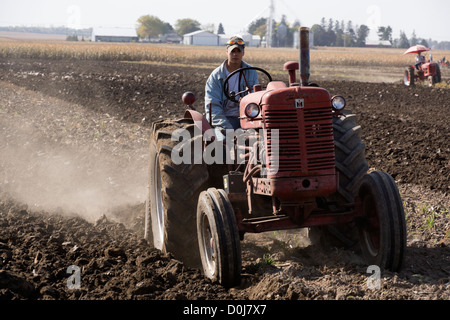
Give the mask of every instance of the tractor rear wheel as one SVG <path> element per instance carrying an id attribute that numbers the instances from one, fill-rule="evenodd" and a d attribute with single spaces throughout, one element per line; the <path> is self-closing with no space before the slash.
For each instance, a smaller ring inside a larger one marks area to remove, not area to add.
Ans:
<path id="1" fill-rule="evenodd" d="M 363 177 L 367 173 L 368 165 L 365 155 L 365 144 L 361 138 L 361 127 L 357 123 L 357 116 L 349 110 L 345 110 L 342 116 L 334 117 L 333 123 L 335 147 L 336 167 L 339 174 L 339 189 L 337 195 L 339 201 L 353 202 L 357 194 L 359 185 Z"/>
<path id="2" fill-rule="evenodd" d="M 359 191 L 362 206 L 362 221 L 358 223 L 361 248 L 364 256 L 369 264 L 376 265 L 381 269 L 386 269 L 396 272 L 400 270 L 406 245 L 406 225 L 403 204 L 397 187 L 394 180 L 389 174 L 379 171 L 375 171 L 364 176 Z"/>
<path id="3" fill-rule="evenodd" d="M 204 275 L 213 281 L 217 282 L 226 287 L 231 287 L 240 284 L 242 260 L 238 226 L 233 209 L 224 190 L 213 188 L 209 188 L 208 190 L 201 193 L 199 198 L 197 210 L 197 229 L 199 246 Z"/>
<path id="4" fill-rule="evenodd" d="M 436 75 L 434 77 L 434 83 L 440 83 L 442 80 L 441 72 L 439 64 L 436 63 Z"/>
<path id="5" fill-rule="evenodd" d="M 336 202 L 338 206 L 349 203 L 353 203 L 357 195 L 360 182 L 368 170 L 368 164 L 365 157 L 365 145 L 361 139 L 361 128 L 357 123 L 356 115 L 352 114 L 350 110 L 344 110 L 342 115 L 333 118 L 333 122 L 335 149 L 336 166 L 339 176 L 339 187 L 338 192 L 329 197 L 329 201 Z M 310 228 L 308 233 L 311 243 L 315 244 L 318 243 L 323 246 L 354 247 L 358 242 L 357 229 L 353 223 L 346 225 L 332 225 L 321 227 Z"/>
<path id="6" fill-rule="evenodd" d="M 414 86 L 415 84 L 414 67 L 410 66 L 405 70 L 404 77 L 404 84 L 407 86 Z"/>
<path id="7" fill-rule="evenodd" d="M 194 122 L 190 119 L 157 121 L 153 125 L 150 140 L 149 163 L 149 174 L 148 193 L 146 205 L 144 236 L 154 247 L 163 251 L 172 253 L 175 257 L 190 266 L 196 267 L 200 266 L 200 257 L 197 244 L 196 221 L 196 214 L 197 202 L 200 192 L 207 189 L 209 178 L 207 167 L 202 161 L 195 161 L 194 156 L 201 156 L 202 152 L 191 152 L 190 162 L 177 164 L 172 160 L 172 153 L 180 141 L 172 141 L 172 137 L 175 130 L 184 130 L 189 133 L 191 138 L 187 142 L 193 150 L 196 139 L 202 139 L 202 135 L 194 136 Z"/>

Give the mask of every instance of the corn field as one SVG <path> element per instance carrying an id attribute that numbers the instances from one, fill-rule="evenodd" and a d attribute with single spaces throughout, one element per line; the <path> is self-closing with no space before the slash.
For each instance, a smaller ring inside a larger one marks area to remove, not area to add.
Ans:
<path id="1" fill-rule="evenodd" d="M 153 44 L 129 43 L 125 44 L 111 43 L 74 42 L 56 41 L 7 41 L 0 41 L 0 58 L 54 59 L 75 60 L 137 61 L 164 64 L 179 64 L 205 66 L 215 66 L 226 58 L 225 48 L 217 47 Z M 321 47 L 311 50 L 311 63 L 315 65 L 343 67 L 347 66 L 358 67 L 403 67 L 414 62 L 414 55 L 403 55 L 404 49 L 356 48 L 334 48 Z M 255 65 L 269 65 L 278 68 L 287 61 L 298 60 L 298 49 L 272 48 L 268 49 L 248 47 L 244 59 L 248 62 Z M 440 59 L 445 56 L 450 57 L 450 51 L 434 51 L 433 56 L 434 60 Z"/>

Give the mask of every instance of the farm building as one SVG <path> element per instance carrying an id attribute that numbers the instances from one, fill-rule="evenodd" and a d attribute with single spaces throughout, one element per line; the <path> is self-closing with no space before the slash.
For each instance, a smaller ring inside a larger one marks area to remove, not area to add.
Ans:
<path id="1" fill-rule="evenodd" d="M 183 35 L 183 44 L 188 45 L 196 45 L 215 46 L 219 45 L 219 36 L 215 34 L 208 31 L 203 30 L 199 30 L 194 32 Z"/>
<path id="2" fill-rule="evenodd" d="M 392 46 L 391 42 L 386 40 L 366 40 L 366 47 L 370 47 L 374 48 L 376 47 L 387 48 L 391 48 Z"/>
<path id="3" fill-rule="evenodd" d="M 241 37 L 245 42 L 247 47 L 259 47 L 261 44 L 261 37 L 257 35 L 253 35 L 248 33 L 244 33 L 246 34 L 236 35 Z M 220 37 L 219 44 L 221 46 L 225 46 L 227 42 L 233 35 L 225 35 L 223 34 L 218 36 Z"/>
<path id="4" fill-rule="evenodd" d="M 227 42 L 231 37 L 236 35 L 223 35 L 225 34 L 218 35 L 204 30 L 201 30 L 183 35 L 183 44 L 188 45 L 197 45 L 220 46 L 225 46 Z M 257 47 L 261 45 L 261 37 L 257 35 L 253 35 L 248 33 L 239 35 L 245 42 L 247 47 Z"/>
<path id="5" fill-rule="evenodd" d="M 91 41 L 98 42 L 98 41 L 105 42 L 137 42 L 138 38 L 136 30 L 133 28 L 110 28 L 96 27 L 98 28 L 93 28 Z"/>
<path id="6" fill-rule="evenodd" d="M 183 39 L 183 38 L 178 35 L 179 34 L 173 33 L 169 33 L 171 34 L 164 34 L 160 36 L 161 42 L 166 43 L 181 43 Z"/>

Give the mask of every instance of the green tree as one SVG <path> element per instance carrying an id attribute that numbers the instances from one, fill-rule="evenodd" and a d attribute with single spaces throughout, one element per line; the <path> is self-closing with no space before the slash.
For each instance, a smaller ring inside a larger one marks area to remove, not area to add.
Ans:
<path id="1" fill-rule="evenodd" d="M 378 29 L 377 33 L 379 37 L 379 40 L 386 40 L 391 42 L 392 44 L 392 33 L 393 31 L 391 27 L 390 26 L 384 27 L 385 26 L 380 26 Z"/>
<path id="2" fill-rule="evenodd" d="M 225 34 L 224 28 L 222 24 L 223 23 L 219 23 L 217 34 Z"/>
<path id="3" fill-rule="evenodd" d="M 254 30 L 252 34 L 257 35 L 258 35 L 262 38 L 261 39 L 265 37 L 267 32 L 267 25 L 265 24 L 260 25 L 258 28 L 257 28 Z"/>
<path id="4" fill-rule="evenodd" d="M 186 18 L 184 19 L 180 19 L 176 21 L 175 26 L 175 30 L 177 34 L 181 36 L 185 34 L 200 30 L 200 23 L 197 21 L 192 19 Z"/>
<path id="5" fill-rule="evenodd" d="M 147 38 L 160 35 L 169 32 L 171 28 L 170 24 L 166 23 L 155 16 L 151 15 L 144 15 L 137 20 L 138 24 L 137 33 L 140 38 Z"/>
<path id="6" fill-rule="evenodd" d="M 410 46 L 414 46 L 418 44 L 419 42 L 415 32 L 415 31 L 414 29 L 410 39 Z"/>
<path id="7" fill-rule="evenodd" d="M 366 25 L 362 25 L 358 28 L 357 33 L 356 46 L 360 47 L 364 47 L 366 44 L 366 38 L 368 37 L 370 30 Z"/>
<path id="8" fill-rule="evenodd" d="M 354 47 L 355 45 L 355 41 L 353 35 L 350 33 L 344 33 L 342 37 L 342 40 L 344 47 Z"/>
<path id="9" fill-rule="evenodd" d="M 334 23 L 332 19 L 330 18 L 328 22 L 328 26 L 327 31 L 333 30 L 334 28 Z"/>
<path id="10" fill-rule="evenodd" d="M 400 38 L 398 42 L 398 47 L 401 48 L 408 48 L 410 47 L 410 43 L 404 31 L 400 31 Z"/>
<path id="11" fill-rule="evenodd" d="M 322 25 L 316 24 L 311 27 L 311 31 L 314 35 L 314 45 L 321 46 L 332 46 L 336 44 L 337 38 L 336 34 L 333 29 L 328 29 L 328 27 L 324 28 Z M 322 20 L 325 21 L 324 17 Z"/>
<path id="12" fill-rule="evenodd" d="M 352 26 L 352 22 L 350 20 L 347 25 L 347 32 L 344 36 L 344 46 L 347 47 L 354 47 L 356 44 L 356 35 L 354 30 Z"/>
<path id="13" fill-rule="evenodd" d="M 171 24 L 167 22 L 164 23 L 163 34 L 171 33 L 175 31 L 174 30 Z"/>
<path id="14" fill-rule="evenodd" d="M 344 34 L 343 30 L 339 28 L 336 32 L 336 39 L 335 46 L 339 47 L 343 47 L 344 45 Z"/>
<path id="15" fill-rule="evenodd" d="M 429 47 L 429 46 L 428 42 L 424 39 L 421 39 L 420 43 L 418 44 L 425 46 L 425 47 Z"/>
<path id="16" fill-rule="evenodd" d="M 251 22 L 248 28 L 248 33 L 256 35 L 262 35 L 260 33 L 256 33 L 256 30 L 260 30 L 262 29 L 261 26 L 264 26 L 264 31 L 263 35 L 265 35 L 266 30 L 265 28 L 267 20 L 266 18 L 260 18 L 256 20 L 252 22 Z"/>
<path id="17" fill-rule="evenodd" d="M 314 37 L 314 45 L 317 46 L 326 46 L 325 35 L 326 32 L 323 26 L 318 24 L 314 24 L 311 28 L 311 32 L 313 33 Z"/>

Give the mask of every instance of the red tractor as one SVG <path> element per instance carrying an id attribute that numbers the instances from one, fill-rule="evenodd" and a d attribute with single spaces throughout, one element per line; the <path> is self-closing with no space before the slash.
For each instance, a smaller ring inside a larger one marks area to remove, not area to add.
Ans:
<path id="1" fill-rule="evenodd" d="M 331 97 L 328 91 L 309 82 L 309 28 L 300 28 L 300 62 L 289 62 L 284 65 L 289 74 L 289 84 L 279 81 L 273 81 L 266 71 L 255 67 L 270 79 L 265 90 L 259 85 L 247 89 L 248 94 L 239 101 L 241 128 L 237 134 L 227 136 L 226 145 L 216 137 L 208 119 L 192 107 L 195 99 L 192 93 L 183 94 L 183 100 L 189 107 L 183 119 L 158 121 L 153 124 L 150 140 L 150 154 L 148 196 L 145 218 L 145 236 L 155 247 L 168 252 L 188 264 L 201 267 L 206 277 L 229 287 L 239 284 L 242 262 L 240 242 L 246 233 L 257 233 L 269 231 L 306 228 L 323 239 L 331 239 L 331 235 L 338 235 L 342 240 L 358 241 L 368 265 L 376 265 L 381 269 L 398 271 L 401 267 L 406 244 L 406 231 L 403 204 L 395 182 L 389 174 L 379 171 L 369 172 L 356 115 L 344 110 L 346 100 L 340 96 Z M 300 66 L 301 83 L 296 83 L 296 73 Z M 236 94 L 228 92 L 224 91 L 231 100 Z M 229 75 L 225 82 L 235 73 L 244 71 L 239 69 Z"/>
<path id="2" fill-rule="evenodd" d="M 444 56 L 443 58 L 438 61 L 440 66 L 443 68 L 450 68 L 450 64 L 449 60 L 446 60 Z"/>
<path id="3" fill-rule="evenodd" d="M 416 45 L 408 49 L 404 54 L 417 54 L 416 64 L 410 66 L 405 70 L 404 77 L 404 84 L 407 86 L 413 86 L 419 81 L 428 80 L 430 86 L 441 82 L 441 73 L 439 64 L 432 61 L 425 62 L 425 57 L 420 54 L 423 52 L 429 51 L 430 49 L 424 46 L 420 45 Z M 419 60 L 423 59 L 423 61 Z"/>

